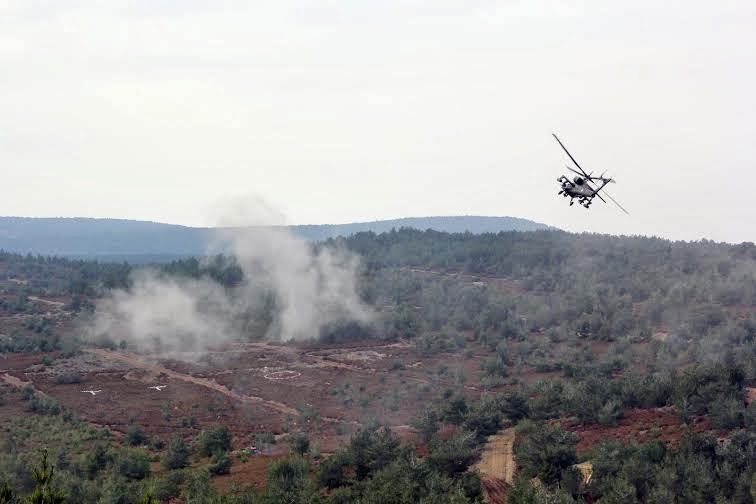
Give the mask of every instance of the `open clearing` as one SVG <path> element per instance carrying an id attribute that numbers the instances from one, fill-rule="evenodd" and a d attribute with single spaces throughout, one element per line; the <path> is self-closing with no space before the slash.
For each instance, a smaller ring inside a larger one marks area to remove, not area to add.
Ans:
<path id="1" fill-rule="evenodd" d="M 332 453 L 348 441 L 354 432 L 367 422 L 376 420 L 392 428 L 403 442 L 419 444 L 417 433 L 407 425 L 445 390 L 455 387 L 455 372 L 461 372 L 474 384 L 480 383 L 483 350 L 479 348 L 465 357 L 458 353 L 441 353 L 431 356 L 421 356 L 413 345 L 401 341 L 389 343 L 377 341 L 339 345 L 286 345 L 260 342 L 230 344 L 199 355 L 160 356 L 121 350 L 86 348 L 76 355 L 64 358 L 55 353 L 4 354 L 0 383 L 8 390 L 17 390 L 27 384 L 55 399 L 85 422 L 110 429 L 118 437 L 124 435 L 132 423 L 142 426 L 151 438 L 167 440 L 176 432 L 191 441 L 203 428 L 222 423 L 232 430 L 236 450 L 256 443 L 256 435 L 268 432 L 282 439 L 288 432 L 307 431 L 314 445 L 324 454 Z M 248 463 L 235 465 L 231 475 L 214 480 L 219 487 L 226 488 L 233 481 L 258 485 L 264 481 L 267 465 L 288 451 L 284 440 L 275 453 L 253 456 Z M 6 404 L 0 406 L 0 416 L 17 414 L 25 408 L 18 392 L 8 394 Z M 468 393 L 474 396 L 478 394 L 474 387 L 467 387 Z M 95 395 L 81 391 L 102 390 Z"/>

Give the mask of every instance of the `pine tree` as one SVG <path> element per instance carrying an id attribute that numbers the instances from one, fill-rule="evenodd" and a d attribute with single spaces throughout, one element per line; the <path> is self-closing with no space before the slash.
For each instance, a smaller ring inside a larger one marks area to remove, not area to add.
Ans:
<path id="1" fill-rule="evenodd" d="M 39 465 L 32 467 L 32 474 L 36 484 L 35 489 L 26 502 L 30 504 L 61 504 L 65 502 L 65 495 L 61 492 L 52 488 L 52 483 L 55 472 L 55 468 L 48 460 L 48 452 L 45 448 L 42 453 Z"/>

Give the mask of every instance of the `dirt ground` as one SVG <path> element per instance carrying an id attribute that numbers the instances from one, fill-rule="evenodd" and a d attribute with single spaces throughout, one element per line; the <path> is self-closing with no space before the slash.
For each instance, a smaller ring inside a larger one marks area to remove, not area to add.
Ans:
<path id="1" fill-rule="evenodd" d="M 241 488 L 248 485 L 258 489 L 264 488 L 267 476 L 268 469 L 273 462 L 283 457 L 283 455 L 261 455 L 251 457 L 245 462 L 235 461 L 231 468 L 230 474 L 215 477 L 213 480 L 215 487 L 222 493 L 229 493 L 234 487 Z"/>
<path id="2" fill-rule="evenodd" d="M 504 430 L 500 433 L 489 437 L 488 441 L 482 453 L 480 461 L 476 466 L 481 473 L 486 477 L 498 479 L 502 480 L 508 484 L 513 484 L 515 465 L 513 453 L 513 448 L 515 437 L 515 428 L 509 428 Z"/>
<path id="3" fill-rule="evenodd" d="M 508 428 L 497 434 L 489 437 L 486 445 L 481 455 L 481 459 L 476 466 L 481 475 L 487 502 L 491 504 L 503 503 L 506 496 L 506 488 L 513 483 L 516 466 L 513 453 L 513 448 L 515 437 L 515 428 Z"/>
<path id="4" fill-rule="evenodd" d="M 568 422 L 564 427 L 578 434 L 580 438 L 576 449 L 579 455 L 588 452 L 599 443 L 604 440 L 612 440 L 626 442 L 644 443 L 657 439 L 673 447 L 679 441 L 686 429 L 673 407 L 664 407 L 649 409 L 634 409 L 626 410 L 624 416 L 616 426 L 603 426 L 599 424 L 583 425 Z M 710 421 L 702 416 L 693 420 L 692 427 L 693 432 L 700 432 L 711 431 L 713 427 Z"/>
<path id="5" fill-rule="evenodd" d="M 120 438 L 133 423 L 142 426 L 150 437 L 167 440 L 176 432 L 191 441 L 203 428 L 221 423 L 233 430 L 235 450 L 256 444 L 256 436 L 267 431 L 284 438 L 287 432 L 305 431 L 323 455 L 337 451 L 363 423 L 374 420 L 393 427 L 403 442 L 416 443 L 417 435 L 409 425 L 422 409 L 445 390 L 456 386 L 453 370 L 461 370 L 467 378 L 466 390 L 472 397 L 480 394 L 475 384 L 479 383 L 484 350 L 479 348 L 463 357 L 460 352 L 422 357 L 409 342 L 364 342 L 340 346 L 288 345 L 268 343 L 248 343 L 227 345 L 200 356 L 184 355 L 160 356 L 88 347 L 74 357 L 62 358 L 57 353 L 5 354 L 0 359 L 0 382 L 4 389 L 17 390 L 30 383 L 38 391 L 53 398 L 84 421 L 110 430 Z M 222 490 L 249 484 L 259 486 L 264 482 L 267 468 L 277 456 L 252 456 L 247 462 L 235 464 L 231 475 L 213 479 Z M 19 394 L 7 394 L 8 399 L 0 408 L 0 418 L 24 411 Z M 150 387 L 165 386 L 160 390 Z"/>

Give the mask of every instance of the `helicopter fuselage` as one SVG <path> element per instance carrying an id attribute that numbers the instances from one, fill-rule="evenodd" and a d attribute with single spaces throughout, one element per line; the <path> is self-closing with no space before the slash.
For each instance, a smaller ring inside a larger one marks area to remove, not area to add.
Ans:
<path id="1" fill-rule="evenodd" d="M 574 203 L 574 199 L 577 198 L 579 203 L 586 208 L 589 208 L 595 198 L 597 197 L 606 204 L 606 200 L 599 194 L 608 183 L 616 182 L 611 178 L 606 178 L 603 173 L 601 176 L 595 176 L 591 173 L 586 172 L 578 163 L 554 133 L 552 135 L 577 168 L 577 170 L 568 165 L 567 169 L 577 175 L 571 180 L 567 177 L 563 175 L 556 179 L 560 185 L 561 189 L 558 194 L 570 198 L 569 203 L 571 207 Z M 618 206 L 623 212 L 628 213 L 620 204 L 605 191 L 602 191 L 604 195 Z"/>
<path id="2" fill-rule="evenodd" d="M 581 177 L 577 176 L 571 180 L 563 175 L 557 179 L 561 186 L 559 194 L 565 197 L 570 197 L 570 205 L 574 205 L 574 199 L 577 198 L 579 203 L 586 208 L 589 208 L 593 199 L 597 194 L 597 190 L 590 186 L 586 180 Z"/>
<path id="3" fill-rule="evenodd" d="M 596 192 L 585 180 L 580 177 L 576 177 L 571 181 L 565 176 L 560 176 L 557 180 L 560 184 L 562 189 L 561 193 L 567 196 L 582 198 L 592 198 Z"/>

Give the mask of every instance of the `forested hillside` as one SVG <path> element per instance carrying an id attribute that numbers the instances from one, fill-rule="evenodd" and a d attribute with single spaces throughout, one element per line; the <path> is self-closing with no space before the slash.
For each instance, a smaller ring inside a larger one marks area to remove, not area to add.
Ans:
<path id="1" fill-rule="evenodd" d="M 179 409 L 186 396 L 142 408 L 153 412 L 119 420 L 130 392 L 119 376 L 133 380 L 138 371 L 96 367 L 81 356 L 91 356 L 92 342 L 82 340 L 80 328 L 96 313 L 98 300 L 117 289 L 129 289 L 140 267 L 0 253 L 0 342 L 8 366 L 20 366 L 15 374 L 44 389 L 3 387 L 0 413 L 25 411 L 29 419 L 6 422 L 0 456 L 0 479 L 8 482 L 5 496 L 52 490 L 68 496 L 68 502 L 147 502 L 149 498 L 187 502 L 272 503 L 481 502 L 499 487 L 509 503 L 594 502 L 753 503 L 756 496 L 756 246 L 569 233 L 551 231 L 460 234 L 402 229 L 380 234 L 365 232 L 312 245 L 354 251 L 360 255 L 358 294 L 376 313 L 369 322 L 341 321 L 324 326 L 317 341 L 279 345 L 261 344 L 284 301 L 272 295 L 253 313 L 244 313 L 234 326 L 244 347 L 216 348 L 196 364 L 179 364 L 155 353 L 142 367 L 153 370 L 158 362 L 176 379 L 194 380 L 233 399 L 271 391 L 266 401 L 286 414 L 270 422 L 258 409 L 226 419 L 227 431 L 209 420 L 238 413 L 235 406 Z M 154 267 L 168 279 L 204 279 L 233 296 L 243 296 L 248 281 L 234 257 L 187 258 Z M 488 437 L 506 426 L 514 428 L 515 480 L 494 484 L 474 466 Z M 77 411 L 66 393 L 71 382 L 77 397 L 85 381 L 104 380 L 103 375 L 117 377 L 107 383 L 119 393 L 103 399 L 100 412 Z M 44 445 L 62 476 L 46 487 L 30 471 Z M 140 354 L 130 352 L 131 341 L 106 338 L 97 342 L 99 354 L 139 363 Z M 332 369 L 304 384 L 308 404 L 290 402 L 300 391 L 286 378 Z M 276 454 L 247 454 L 249 435 Z M 255 366 L 265 367 L 276 382 L 248 378 Z M 254 348 L 260 357 L 238 356 L 239 348 Z M 260 467 L 264 467 L 266 489 L 258 488 Z M 588 480 L 575 464 L 592 469 Z M 191 397 L 205 401 L 208 390 Z M 350 356 L 334 363 L 329 356 Z"/>

